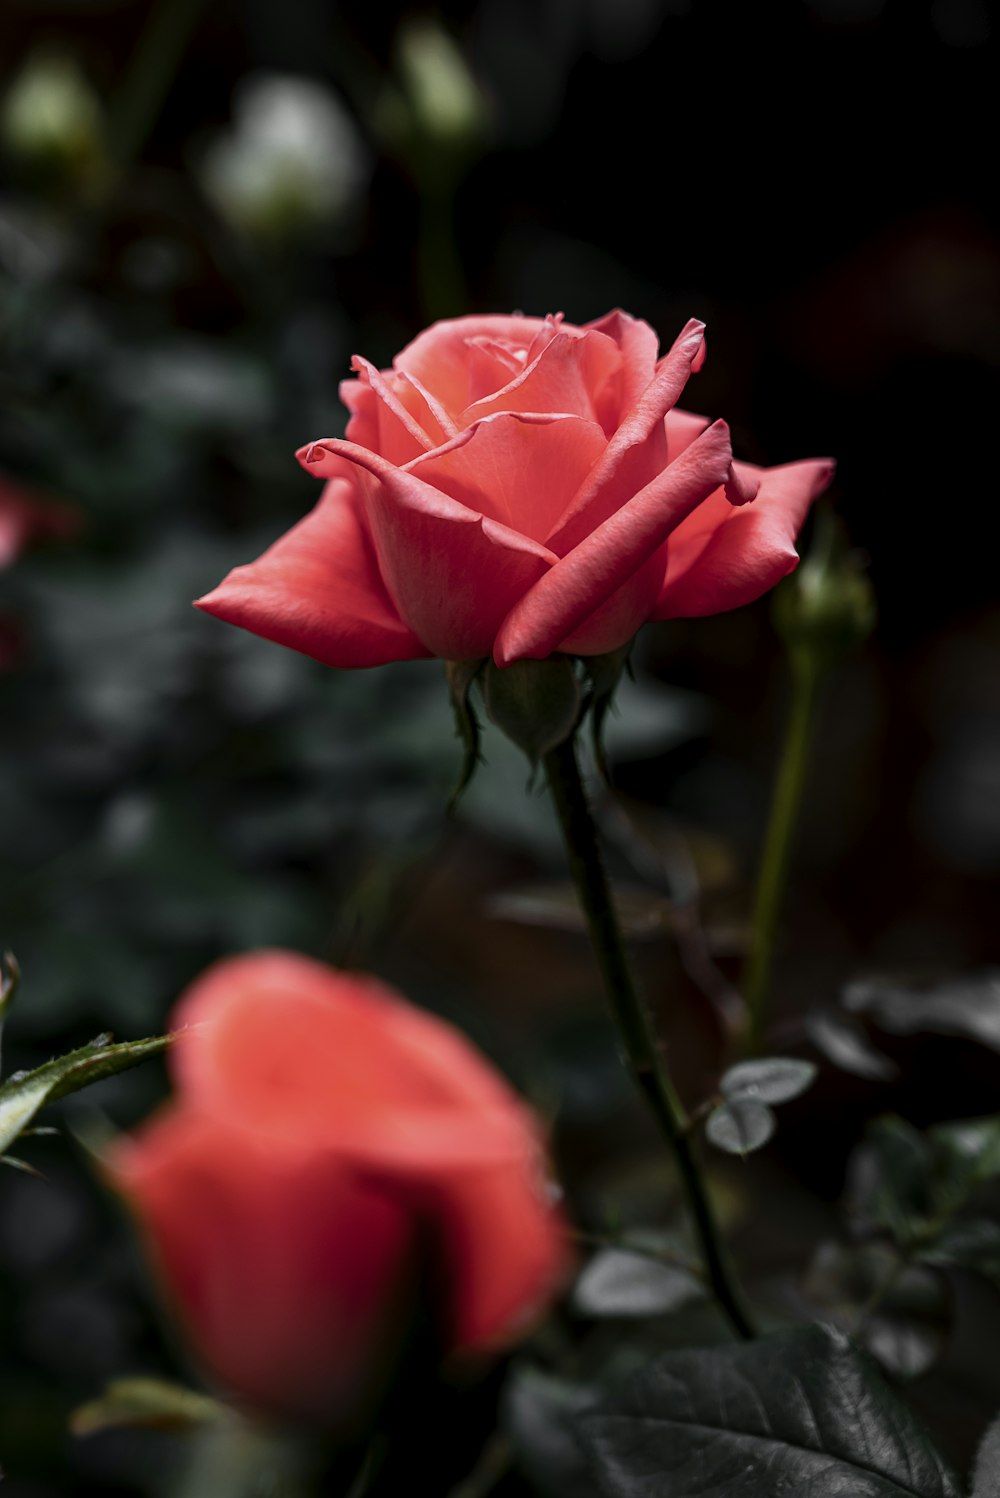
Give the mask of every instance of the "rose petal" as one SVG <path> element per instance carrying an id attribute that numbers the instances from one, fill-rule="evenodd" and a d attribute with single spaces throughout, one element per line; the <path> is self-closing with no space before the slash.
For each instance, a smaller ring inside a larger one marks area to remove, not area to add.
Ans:
<path id="1" fill-rule="evenodd" d="M 303 1150 L 298 1159 L 272 1157 L 264 1138 L 228 1129 L 224 1121 L 180 1106 L 164 1114 L 133 1139 L 116 1144 L 109 1162 L 110 1178 L 135 1209 L 161 1275 L 202 1360 L 226 1386 L 265 1411 L 337 1424 L 359 1417 L 382 1381 L 382 1370 L 400 1343 L 414 1234 L 410 1210 L 333 1157 Z"/>
<path id="2" fill-rule="evenodd" d="M 417 474 L 395 467 L 378 456 L 350 443 L 330 440 L 303 448 L 298 455 L 305 467 L 318 474 L 341 470 L 342 458 L 353 464 L 365 496 L 366 517 L 378 554 L 380 569 L 402 616 L 432 653 L 446 659 L 472 659 L 490 655 L 498 627 L 514 605 L 557 559 L 546 548 L 495 520 L 475 512 L 422 481 Z"/>
<path id="3" fill-rule="evenodd" d="M 546 540 L 551 549 L 564 556 L 602 524 L 667 465 L 664 419 L 683 389 L 703 342 L 704 324 L 691 319 L 658 367 L 654 376 L 609 443 L 600 462 L 593 469 L 561 522 Z"/>
<path id="4" fill-rule="evenodd" d="M 622 382 L 620 394 L 620 407 L 615 427 L 633 407 L 654 376 L 657 360 L 659 341 L 654 329 L 643 320 L 634 318 L 620 309 L 616 309 L 601 318 L 586 324 L 586 328 L 605 334 L 616 342 L 622 353 Z"/>
<path id="5" fill-rule="evenodd" d="M 321 963 L 289 952 L 263 951 L 218 962 L 186 992 L 172 1019 L 182 1027 L 172 1052 L 171 1066 L 184 1095 L 203 1112 L 250 1130 L 263 1130 L 276 1149 L 298 1151 L 304 1139 L 363 1165 L 401 1172 L 442 1172 L 515 1155 L 536 1139 L 535 1124 L 514 1093 L 456 1029 L 411 1005 L 375 979 L 335 972 Z"/>
<path id="6" fill-rule="evenodd" d="M 467 340 L 478 338 L 497 339 L 529 349 L 536 336 L 545 326 L 545 319 L 499 315 L 473 315 L 436 323 L 419 335 L 393 361 L 396 370 L 414 375 L 430 390 L 454 418 L 458 418 L 470 401 Z"/>
<path id="7" fill-rule="evenodd" d="M 700 416 L 675 407 L 667 413 L 665 420 L 667 442 L 668 460 L 672 461 L 677 457 L 711 424 L 711 418 Z"/>
<path id="8" fill-rule="evenodd" d="M 441 404 L 416 376 L 406 371 L 400 371 L 397 379 L 409 386 L 420 397 L 427 415 L 421 418 L 421 424 L 425 429 L 433 434 L 435 423 L 440 435 L 438 441 L 446 441 L 458 434 L 459 427 Z M 348 431 L 349 440 L 357 440 Z"/>
<path id="9" fill-rule="evenodd" d="M 368 361 L 355 355 L 350 363 L 359 376 L 358 381 L 341 381 L 340 396 L 352 414 L 347 433 L 349 439 L 380 453 L 393 463 L 402 464 L 421 453 L 432 449 L 441 438 L 429 435 L 415 415 L 407 408 L 393 384 L 401 386 L 412 402 L 417 393 L 413 388 L 391 375 L 387 378 Z"/>
<path id="10" fill-rule="evenodd" d="M 462 416 L 463 425 L 498 411 L 572 414 L 599 423 L 606 434 L 617 424 L 622 357 L 612 339 L 597 331 L 583 333 L 573 330 L 556 333 L 540 350 L 535 358 L 499 389 L 469 405 Z"/>
<path id="11" fill-rule="evenodd" d="M 551 568 L 511 612 L 498 635 L 493 657 L 501 668 L 523 658 L 543 658 L 574 638 L 574 632 L 620 588 L 627 585 L 685 517 L 724 481 L 732 459 L 728 427 L 721 420 L 708 429 L 686 452 Z M 631 636 L 627 634 L 613 643 L 601 642 L 600 651 L 615 648 Z"/>
<path id="12" fill-rule="evenodd" d="M 729 610 L 751 602 L 777 584 L 799 561 L 793 542 L 813 501 L 828 487 L 836 468 L 831 459 L 804 461 L 764 470 L 737 463 L 736 469 L 760 481 L 760 489 L 753 503 L 734 510 L 721 493 L 713 496 L 676 530 L 670 541 L 665 579 L 655 618 L 699 616 Z"/>
<path id="13" fill-rule="evenodd" d="M 541 542 L 571 499 L 606 445 L 603 432 L 596 423 L 574 416 L 501 413 L 480 420 L 447 445 L 410 463 L 407 470 L 469 508 L 503 523 L 519 533 Z"/>
<path id="14" fill-rule="evenodd" d="M 506 1160 L 471 1171 L 451 1172 L 443 1182 L 429 1182 L 431 1201 L 444 1235 L 445 1275 L 452 1293 L 452 1340 L 458 1348 L 493 1349 L 527 1331 L 567 1276 L 572 1255 L 564 1223 L 549 1199 L 540 1150 L 528 1147 Z"/>
<path id="15" fill-rule="evenodd" d="M 196 602 L 198 609 L 330 665 L 343 668 L 363 667 L 426 656 L 429 652 L 398 615 L 382 581 L 372 543 L 358 513 L 352 482 L 335 476 L 327 486 L 317 507 L 252 563 L 235 568 L 217 588 Z"/>

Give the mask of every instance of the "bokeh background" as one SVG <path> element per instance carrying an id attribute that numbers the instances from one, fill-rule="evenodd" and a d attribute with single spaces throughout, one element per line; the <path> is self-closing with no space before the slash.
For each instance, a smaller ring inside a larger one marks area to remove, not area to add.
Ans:
<path id="1" fill-rule="evenodd" d="M 554 828 L 517 755 L 490 737 L 485 766 L 450 824 L 442 813 L 460 759 L 438 662 L 342 676 L 193 612 L 189 602 L 273 539 L 317 498 L 292 456 L 303 441 L 344 431 L 337 387 L 356 351 L 382 365 L 432 318 L 473 310 L 557 312 L 582 322 L 618 304 L 653 323 L 666 343 L 691 314 L 708 322 L 709 358 L 687 402 L 730 421 L 740 455 L 767 464 L 831 452 L 840 462 L 833 504 L 879 595 L 876 637 L 827 684 L 774 988 L 784 1044 L 814 1056 L 803 1015 L 832 1011 L 863 977 L 924 986 L 961 974 L 972 996 L 941 1034 L 886 1034 L 869 1004 L 864 1023 L 901 1070 L 895 1078 L 827 1071 L 762 1162 L 722 1177 L 742 1247 L 763 1280 L 802 1260 L 842 1190 L 846 1158 L 867 1117 L 893 1107 L 919 1122 L 1000 1109 L 997 906 L 1000 859 L 1000 617 L 994 525 L 1000 310 L 997 180 L 985 153 L 993 122 L 998 33 L 985 0 L 778 0 L 764 7 L 695 0 L 484 0 L 429 9 L 316 0 L 4 0 L 0 28 L 0 942 L 20 958 L 24 987 L 5 1039 L 5 1065 L 26 1066 L 110 1027 L 121 1038 L 159 1030 L 182 986 L 216 956 L 255 945 L 286 945 L 381 972 L 468 1030 L 553 1118 L 557 1155 L 583 1218 L 623 1183 L 648 1134 L 620 1076 L 582 937 L 568 912 Z M 713 995 L 735 978 L 788 687 L 767 599 L 735 615 L 647 628 L 608 743 L 616 783 L 629 808 L 629 834 L 605 806 L 639 955 L 691 1102 L 702 1096 L 719 1058 Z M 68 1133 L 29 1146 L 46 1183 L 6 1170 L 0 1183 L 0 1454 L 11 1495 L 172 1493 L 183 1445 L 143 1433 L 74 1439 L 66 1415 L 122 1371 L 186 1372 L 118 1213 L 95 1184 L 80 1138 L 139 1117 L 166 1085 L 153 1067 L 118 1079 L 67 1113 Z M 960 1461 L 1000 1401 L 1000 1378 L 983 1345 L 1000 1330 L 995 1293 L 959 1281 L 956 1351 L 912 1390 Z M 476 1393 L 471 1453 L 496 1406 L 500 1373 Z M 465 1450 L 441 1466 L 441 1492 L 470 1464 Z"/>

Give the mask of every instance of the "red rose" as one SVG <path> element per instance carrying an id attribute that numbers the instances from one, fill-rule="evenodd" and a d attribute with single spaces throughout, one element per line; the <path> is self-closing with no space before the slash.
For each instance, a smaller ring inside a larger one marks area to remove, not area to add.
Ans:
<path id="1" fill-rule="evenodd" d="M 138 1213 L 162 1275 L 197 1351 L 222 1384 L 264 1410 L 345 1424 L 362 1415 L 387 1375 L 406 1335 L 417 1278 L 429 1249 L 436 1297 L 433 1314 L 443 1349 L 488 1349 L 507 1341 L 544 1308 L 564 1275 L 568 1256 L 564 1222 L 546 1194 L 539 1132 L 530 1114 L 500 1077 L 458 1032 L 371 979 L 344 974 L 289 952 L 263 952 L 218 963 L 189 989 L 173 1018 L 183 1026 L 171 1055 L 180 1097 L 136 1137 L 116 1146 L 111 1175 Z"/>
<path id="2" fill-rule="evenodd" d="M 689 376 L 703 358 L 703 324 L 690 321 L 666 356 L 657 361 L 657 337 L 647 324 L 618 311 L 582 328 L 555 317 L 473 316 L 435 324 L 404 349 L 387 372 L 355 357 L 357 377 L 340 387 L 351 413 L 346 440 L 316 441 L 298 454 L 307 469 L 328 481 L 318 507 L 253 563 L 236 569 L 198 605 L 210 613 L 337 667 L 358 667 L 430 655 L 458 660 L 493 656 L 499 666 L 560 651 L 590 656 L 619 648 L 649 619 L 712 613 L 746 604 L 776 584 L 798 562 L 793 542 L 808 508 L 832 477 L 833 463 L 818 459 L 766 470 L 733 462 L 727 426 L 674 409 Z"/>

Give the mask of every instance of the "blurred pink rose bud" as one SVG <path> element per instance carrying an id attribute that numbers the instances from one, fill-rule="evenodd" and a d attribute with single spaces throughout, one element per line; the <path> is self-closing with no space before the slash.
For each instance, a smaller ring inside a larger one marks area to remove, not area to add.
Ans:
<path id="1" fill-rule="evenodd" d="M 366 1418 L 402 1354 L 420 1289 L 431 1296 L 429 1311 L 442 1352 L 489 1351 L 515 1338 L 544 1310 L 566 1276 L 569 1258 L 566 1226 L 547 1188 L 539 1127 L 508 1085 L 459 1033 L 372 979 L 341 973 L 291 952 L 269 951 L 222 961 L 189 988 L 173 1018 L 181 1029 L 171 1056 L 178 1097 L 135 1136 L 116 1145 L 108 1168 L 137 1215 L 165 1287 L 203 1364 L 231 1393 L 263 1411 L 345 1428 Z"/>
<path id="2" fill-rule="evenodd" d="M 556 317 L 472 316 L 433 324 L 381 372 L 361 357 L 341 392 L 351 414 L 346 439 L 312 442 L 298 454 L 306 470 L 327 481 L 318 507 L 252 564 L 238 567 L 198 605 L 208 612 L 339 668 L 436 655 L 453 661 L 492 657 L 499 667 L 552 654 L 604 655 L 626 644 L 646 620 L 714 613 L 747 604 L 775 585 L 798 561 L 793 542 L 811 503 L 829 484 L 834 464 L 823 458 L 763 470 L 733 460 L 727 425 L 678 410 L 676 402 L 704 356 L 703 324 L 692 319 L 662 359 L 652 327 L 618 310 L 581 328 Z"/>

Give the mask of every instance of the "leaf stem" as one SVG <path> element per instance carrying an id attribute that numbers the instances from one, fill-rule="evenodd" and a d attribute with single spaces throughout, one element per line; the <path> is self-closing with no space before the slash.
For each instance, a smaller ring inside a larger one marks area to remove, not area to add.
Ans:
<path id="1" fill-rule="evenodd" d="M 793 662 L 792 695 L 779 767 L 759 866 L 752 923 L 751 948 L 744 972 L 743 991 L 747 1009 L 747 1045 L 752 1052 L 759 1049 L 765 1028 L 777 929 L 788 879 L 792 849 L 805 782 L 821 676 L 811 661 Z"/>
<path id="2" fill-rule="evenodd" d="M 543 765 L 564 836 L 571 872 L 587 922 L 591 940 L 630 1070 L 674 1156 L 710 1287 L 719 1306 L 738 1335 L 749 1340 L 755 1332 L 727 1264 L 713 1210 L 687 1128 L 687 1115 L 668 1072 L 649 1012 L 633 975 L 615 910 L 594 825 L 571 737 L 544 756 Z"/>

